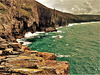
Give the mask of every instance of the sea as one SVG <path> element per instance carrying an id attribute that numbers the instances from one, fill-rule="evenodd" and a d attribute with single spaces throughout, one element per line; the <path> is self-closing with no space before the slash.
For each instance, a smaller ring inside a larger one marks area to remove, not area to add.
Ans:
<path id="1" fill-rule="evenodd" d="M 23 42 L 23 45 L 26 45 L 32 49 L 30 50 L 34 50 L 42 52 L 46 52 L 55 53 L 57 57 L 57 61 L 68 61 L 70 65 L 70 75 L 99 75 L 100 73 L 100 42 L 100 22 L 88 22 L 84 23 L 74 23 L 70 24 L 67 26 L 63 26 L 56 28 L 58 30 L 55 32 L 39 32 L 33 33 L 29 32 L 25 34 L 24 38 L 20 39 L 17 39 L 18 42 Z"/>

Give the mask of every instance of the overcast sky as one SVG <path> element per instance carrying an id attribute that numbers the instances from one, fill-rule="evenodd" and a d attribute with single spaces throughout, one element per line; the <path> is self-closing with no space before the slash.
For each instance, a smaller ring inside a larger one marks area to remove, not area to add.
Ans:
<path id="1" fill-rule="evenodd" d="M 75 13 L 75 11 L 79 11 L 77 13 L 81 12 L 82 14 L 82 10 L 84 13 L 84 11 L 90 13 L 99 13 L 100 11 L 100 0 L 36 0 L 39 2 L 50 8 L 53 8 L 54 10 L 54 8 L 64 12 L 68 12 Z"/>

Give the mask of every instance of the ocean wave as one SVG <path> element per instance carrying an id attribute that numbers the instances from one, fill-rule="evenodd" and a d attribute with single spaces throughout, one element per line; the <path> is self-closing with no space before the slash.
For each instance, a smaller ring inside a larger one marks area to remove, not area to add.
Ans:
<path id="1" fill-rule="evenodd" d="M 58 29 L 59 29 L 63 27 L 64 26 L 60 26 L 60 27 L 55 28 Z"/>
<path id="2" fill-rule="evenodd" d="M 19 43 L 22 43 L 22 45 L 27 45 L 32 43 L 33 42 L 24 41 L 27 39 L 23 38 L 21 39 L 17 39 L 18 44 Z"/>
<path id="3" fill-rule="evenodd" d="M 52 36 L 52 38 L 59 38 L 61 39 L 65 36 L 59 35 L 55 35 L 57 36 Z"/>
<path id="4" fill-rule="evenodd" d="M 64 37 L 65 36 L 59 35 L 58 36 L 60 39 Z"/>
<path id="5" fill-rule="evenodd" d="M 88 22 L 76 23 L 72 23 L 68 24 L 68 27 L 75 25 L 85 24 L 96 23 L 100 23 L 100 21 L 96 22 Z"/>
<path id="6" fill-rule="evenodd" d="M 27 38 L 34 38 L 34 37 L 39 35 L 39 33 L 33 33 L 29 32 L 25 34 L 24 37 Z"/>
<path id="7" fill-rule="evenodd" d="M 56 38 L 58 36 L 52 36 L 52 38 Z"/>
<path id="8" fill-rule="evenodd" d="M 37 37 L 38 36 L 40 35 L 38 34 L 44 33 L 46 32 L 37 32 L 33 33 L 29 32 L 25 34 L 24 37 L 24 38 L 28 38 L 28 39 Z"/>
<path id="9" fill-rule="evenodd" d="M 60 58 L 64 57 L 68 58 L 66 57 L 71 57 L 71 55 L 60 55 L 59 52 L 56 56 Z"/>
<path id="10" fill-rule="evenodd" d="M 62 33 L 62 31 L 58 30 L 57 33 Z"/>

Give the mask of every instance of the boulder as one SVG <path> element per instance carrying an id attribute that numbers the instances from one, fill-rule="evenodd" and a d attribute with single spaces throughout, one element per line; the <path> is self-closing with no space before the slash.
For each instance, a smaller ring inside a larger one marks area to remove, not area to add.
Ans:
<path id="1" fill-rule="evenodd" d="M 2 53 L 2 55 L 9 55 L 9 51 L 5 51 L 5 49 Z"/>
<path id="2" fill-rule="evenodd" d="M 48 66 L 44 66 L 40 68 L 43 69 L 45 72 L 46 73 L 50 75 L 55 74 L 56 75 L 57 73 L 56 74 L 56 69 L 53 67 Z"/>
<path id="3" fill-rule="evenodd" d="M 1 50 L 6 50 L 4 49 L 8 48 L 9 44 L 1 44 L 0 47 Z"/>
<path id="4" fill-rule="evenodd" d="M 15 55 L 19 55 L 20 53 L 21 52 L 14 51 L 10 54 Z"/>
<path id="5" fill-rule="evenodd" d="M 21 51 L 23 51 L 27 50 L 31 51 L 32 50 L 28 47 L 24 45 L 21 47 Z"/>
<path id="6" fill-rule="evenodd" d="M 59 75 L 69 75 L 69 63 L 66 61 L 61 62 L 61 61 L 50 60 L 46 60 L 45 62 L 44 60 L 44 64 L 50 66 L 50 67 L 54 67 L 56 69 L 56 73 Z"/>
<path id="7" fill-rule="evenodd" d="M 7 52 L 11 53 L 13 52 L 13 48 L 6 48 L 5 51 L 9 51 Z"/>
<path id="8" fill-rule="evenodd" d="M 22 47 L 21 43 L 9 43 L 10 46 L 14 48 L 21 48 Z"/>
<path id="9" fill-rule="evenodd" d="M 6 44 L 7 43 L 6 39 L 2 39 L 0 36 L 0 44 Z"/>
<path id="10" fill-rule="evenodd" d="M 33 51 L 27 50 L 26 49 L 24 53 L 31 55 L 34 54 L 32 55 L 38 56 L 38 55 L 37 51 L 35 51 L 31 50 Z"/>
<path id="11" fill-rule="evenodd" d="M 38 68 L 36 64 L 34 62 L 26 60 L 15 60 L 13 61 L 12 61 L 6 64 L 7 65 L 14 68 L 32 68 L 37 69 Z"/>
<path id="12" fill-rule="evenodd" d="M 47 60 L 56 60 L 56 55 L 52 53 L 42 52 L 38 52 L 38 57 L 41 57 Z"/>

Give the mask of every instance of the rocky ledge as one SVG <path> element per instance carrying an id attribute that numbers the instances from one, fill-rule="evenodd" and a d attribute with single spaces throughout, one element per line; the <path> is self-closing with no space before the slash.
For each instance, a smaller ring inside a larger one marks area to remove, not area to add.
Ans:
<path id="1" fill-rule="evenodd" d="M 69 73 L 69 64 L 66 60 L 65 62 L 56 61 L 56 55 L 52 53 L 39 52 L 32 50 L 26 46 L 24 46 L 20 43 L 17 43 L 16 40 L 21 38 L 24 37 L 25 33 L 30 32 L 35 33 L 33 32 L 40 31 L 46 31 L 44 32 L 56 31 L 56 27 L 69 25 L 67 24 L 70 23 L 74 23 L 96 21 L 100 21 L 100 15 L 75 15 L 68 13 L 61 12 L 54 9 L 47 8 L 47 7 L 37 2 L 35 1 L 37 0 L 0 0 L 0 75 L 35 75 L 33 74 L 40 75 L 56 75 L 54 74 L 63 75 L 68 75 Z"/>
<path id="2" fill-rule="evenodd" d="M 0 44 L 0 75 L 35 75 L 33 74 L 38 75 L 58 75 L 56 74 L 61 75 L 61 74 L 64 75 L 69 75 L 69 64 L 67 61 L 59 62 L 61 61 L 56 61 L 56 55 L 52 53 L 40 52 L 32 50 L 29 50 L 31 49 L 26 46 L 20 44 L 22 43 L 9 43 L 11 42 L 7 43 L 4 39 L 0 39 L 0 42 L 2 42 L 2 44 Z"/>

